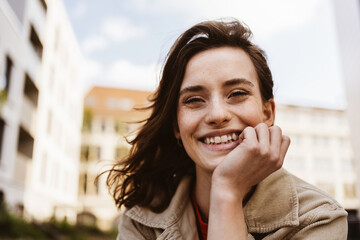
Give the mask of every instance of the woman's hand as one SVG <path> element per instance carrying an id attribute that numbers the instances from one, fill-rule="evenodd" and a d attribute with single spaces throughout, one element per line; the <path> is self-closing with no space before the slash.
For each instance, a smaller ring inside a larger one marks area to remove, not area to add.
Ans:
<path id="1" fill-rule="evenodd" d="M 290 143 L 289 137 L 282 135 L 281 129 L 277 126 L 268 127 L 265 123 L 260 123 L 255 128 L 249 127 L 245 128 L 239 137 L 240 144 L 225 157 L 223 161 L 217 166 L 213 173 L 212 180 L 212 187 L 221 187 L 222 191 L 229 191 L 233 193 L 237 199 L 242 198 L 247 194 L 251 187 L 257 184 L 272 173 L 281 168 L 288 148 Z"/>
<path id="2" fill-rule="evenodd" d="M 265 123 L 261 123 L 254 128 L 250 127 L 245 128 L 239 137 L 240 141 L 239 145 L 227 155 L 224 159 L 215 169 L 212 176 L 212 182 L 210 196 L 210 204 L 209 219 L 208 240 L 219 239 L 247 239 L 247 229 L 245 221 L 242 203 L 243 199 L 252 187 L 277 170 L 282 166 L 290 141 L 289 137 L 282 135 L 281 129 L 277 126 L 268 127 Z"/>

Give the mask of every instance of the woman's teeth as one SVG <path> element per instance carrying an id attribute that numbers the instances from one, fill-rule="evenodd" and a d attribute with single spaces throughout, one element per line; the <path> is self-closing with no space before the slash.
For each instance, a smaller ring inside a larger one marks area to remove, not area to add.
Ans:
<path id="1" fill-rule="evenodd" d="M 230 142 L 235 141 L 238 139 L 238 135 L 235 133 L 231 133 L 233 134 L 221 135 L 223 136 L 207 137 L 204 140 L 204 142 L 207 144 L 219 144 L 226 143 Z"/>

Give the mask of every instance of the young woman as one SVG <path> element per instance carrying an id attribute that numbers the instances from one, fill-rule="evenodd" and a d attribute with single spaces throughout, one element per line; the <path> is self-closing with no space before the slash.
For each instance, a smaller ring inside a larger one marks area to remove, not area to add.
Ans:
<path id="1" fill-rule="evenodd" d="M 175 43 L 169 53 L 163 69 L 160 84 L 152 100 L 152 112 L 132 142 L 131 150 L 127 158 L 117 163 L 109 173 L 108 184 L 118 207 L 126 207 L 119 226 L 118 239 L 282 239 L 347 239 L 347 214 L 337 202 L 321 191 L 297 178 L 281 168 L 290 142 L 289 138 L 283 135 L 280 128 L 274 124 L 275 112 L 275 104 L 273 98 L 273 79 L 263 51 L 250 41 L 251 33 L 249 29 L 237 20 L 229 21 L 210 21 L 199 23 L 182 34 Z"/>

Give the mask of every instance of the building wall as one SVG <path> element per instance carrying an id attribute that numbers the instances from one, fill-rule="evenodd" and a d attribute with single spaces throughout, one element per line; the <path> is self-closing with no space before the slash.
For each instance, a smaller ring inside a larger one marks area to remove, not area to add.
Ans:
<path id="1" fill-rule="evenodd" d="M 353 167 L 353 151 L 350 138 L 350 130 L 346 111 L 342 110 L 317 108 L 283 105 L 277 106 L 276 124 L 280 126 L 285 134 L 290 136 L 291 143 L 283 166 L 296 175 L 326 191 L 342 204 L 346 209 L 354 209 L 358 207 L 356 192 L 356 174 Z"/>
<path id="2" fill-rule="evenodd" d="M 133 111 L 134 107 L 146 106 L 148 103 L 147 98 L 150 94 L 149 92 L 121 89 L 94 87 L 87 95 L 85 99 L 85 112 L 84 114 L 85 122 L 90 123 L 91 127 L 85 124 L 83 129 L 80 173 L 79 184 L 79 213 L 90 212 L 96 217 L 98 226 L 103 229 L 107 230 L 112 227 L 120 213 L 116 208 L 113 200 L 109 194 L 106 184 L 107 173 L 101 176 L 98 183 L 94 184 L 96 176 L 113 165 L 115 161 L 120 159 L 129 152 L 130 145 L 125 141 L 125 136 L 131 137 L 131 132 L 135 131 L 139 126 L 139 124 L 131 124 L 128 122 L 142 120 L 147 116 L 147 112 Z"/>
<path id="3" fill-rule="evenodd" d="M 23 146 L 19 139 L 20 135 L 23 136 L 21 129 L 26 130 L 26 137 L 30 138 L 31 145 L 32 144 L 37 122 L 37 103 L 30 100 L 30 96 L 24 92 L 26 85 L 26 76 L 30 78 L 36 93 L 38 94 L 39 77 L 41 60 L 35 53 L 35 48 L 31 45 L 30 36 L 31 22 L 25 8 L 30 4 L 23 2 L 23 13 L 17 9 L 17 15 L 8 1 L 0 1 L 0 29 L 1 33 L 0 42 L 0 61 L 1 91 L 6 92 L 7 98 L 5 103 L 2 103 L 1 110 L 1 118 L 4 124 L 1 144 L 0 175 L 0 189 L 5 193 L 5 197 L 13 208 L 17 206 L 22 209 L 24 202 L 24 194 L 28 171 L 27 171 L 32 165 L 32 146 L 29 154 L 20 153 L 19 149 Z M 11 60 L 10 69 L 7 59 Z M 10 76 L 6 76 L 7 71 L 10 71 Z M 42 31 L 40 26 L 36 32 Z M 38 15 L 39 19 L 44 15 Z"/>
<path id="4" fill-rule="evenodd" d="M 0 31 L 8 34 L 1 34 L 0 55 L 0 73 L 4 73 L 2 67 L 7 54 L 11 54 L 14 64 L 14 70 L 8 99 L 2 109 L 1 117 L 5 120 L 5 129 L 2 143 L 3 157 L 0 163 L 0 178 L 7 179 L 3 187 L 0 180 L 0 187 L 5 193 L 5 197 L 10 205 L 20 204 L 24 206 L 25 216 L 38 219 L 47 219 L 54 215 L 59 218 L 66 216 L 69 221 L 75 221 L 76 216 L 80 145 L 81 141 L 81 129 L 83 92 L 82 91 L 82 56 L 61 0 L 45 1 L 45 7 L 40 0 L 25 0 L 23 4 L 22 20 L 18 18 L 21 6 L 12 7 L 8 1 L 0 1 L 1 11 Z M 18 150 L 18 135 L 25 135 L 18 128 L 27 130 L 33 139 L 32 152 L 31 157 L 25 158 Z M 34 89 L 29 94 L 25 94 L 27 88 L 33 89 L 35 85 L 37 90 L 36 105 L 32 103 Z M 35 42 L 39 40 L 42 48 L 32 46 L 30 38 Z M 24 79 L 24 72 L 33 80 L 33 85 L 28 85 L 29 80 Z M 31 34 L 35 29 L 38 39 Z"/>
<path id="5" fill-rule="evenodd" d="M 339 49 L 339 56 L 342 68 L 342 75 L 346 91 L 349 119 L 351 130 L 351 135 L 354 152 L 354 156 L 353 159 L 357 175 L 357 188 L 360 193 L 360 190 L 360 127 L 359 123 L 360 119 L 359 103 L 360 99 L 360 70 L 359 66 L 360 58 L 360 0 L 354 0 L 342 1 L 340 0 L 332 0 L 335 18 L 335 22 L 337 27 L 337 33 Z M 360 219 L 360 208 L 357 213 Z"/>

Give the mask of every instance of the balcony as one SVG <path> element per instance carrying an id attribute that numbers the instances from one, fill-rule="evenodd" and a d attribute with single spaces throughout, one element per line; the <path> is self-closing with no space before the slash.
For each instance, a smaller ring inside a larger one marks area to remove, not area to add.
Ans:
<path id="1" fill-rule="evenodd" d="M 34 79 L 38 79 L 38 78 L 40 71 L 41 64 L 41 60 L 35 51 L 32 45 L 30 43 L 26 48 L 25 57 L 25 59 L 24 63 L 26 67 L 25 68 L 28 73 L 28 75 L 33 77 Z"/>
<path id="2" fill-rule="evenodd" d="M 25 157 L 28 159 L 32 159 L 34 142 L 34 138 L 30 135 L 30 133 L 20 126 L 19 130 L 18 139 L 18 153 L 20 153 Z"/>
<path id="3" fill-rule="evenodd" d="M 33 81 L 28 74 L 25 74 L 25 78 L 24 95 L 22 109 L 20 117 L 20 122 L 23 127 L 27 131 L 33 136 L 34 136 L 36 131 L 37 115 L 37 107 L 39 91 Z"/>
<path id="4" fill-rule="evenodd" d="M 39 58 L 40 60 L 42 57 L 43 49 L 43 45 L 40 39 L 38 34 L 33 25 L 31 25 L 30 28 L 30 32 L 29 39 L 31 44 L 33 48 L 33 49 Z"/>
<path id="5" fill-rule="evenodd" d="M 18 186 L 22 188 L 25 187 L 26 177 L 27 179 L 27 174 L 29 173 L 31 165 L 31 159 L 25 155 L 21 153 L 18 153 L 17 156 L 15 163 L 14 172 L 14 178 Z"/>
<path id="6" fill-rule="evenodd" d="M 20 117 L 20 122 L 24 129 L 28 132 L 33 136 L 34 136 L 36 132 L 37 114 L 37 109 L 36 107 L 33 103 L 28 97 L 24 97 Z"/>

